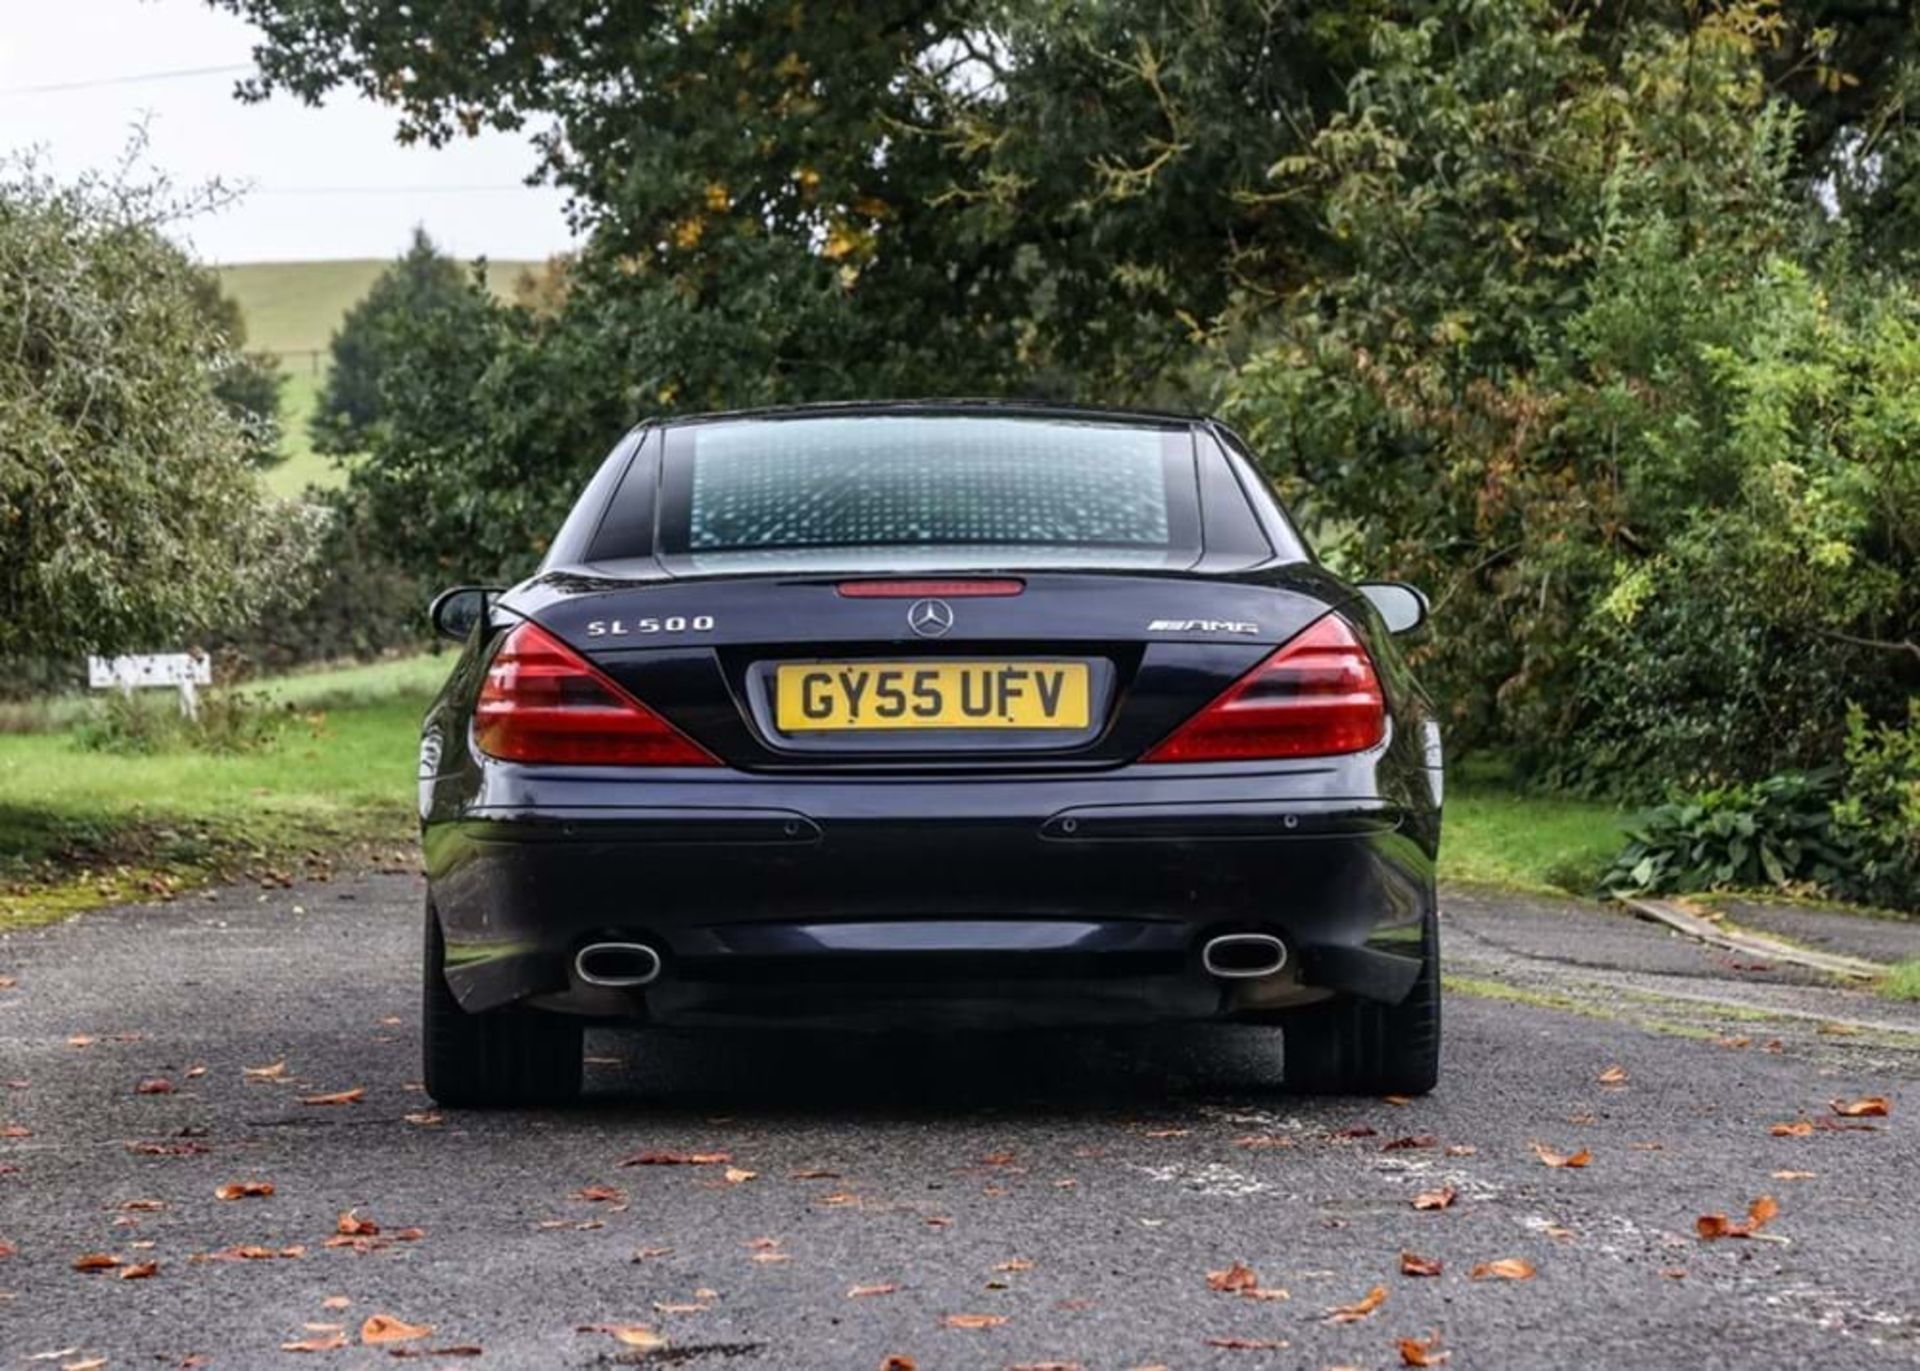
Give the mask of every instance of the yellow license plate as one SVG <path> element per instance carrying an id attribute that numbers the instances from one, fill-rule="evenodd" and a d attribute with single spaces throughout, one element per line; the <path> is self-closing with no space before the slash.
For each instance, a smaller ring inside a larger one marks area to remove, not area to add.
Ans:
<path id="1" fill-rule="evenodd" d="M 1023 661 L 861 662 L 782 664 L 776 668 L 776 725 L 782 732 L 881 729 L 1083 729 L 1090 723 L 1089 670 L 1085 662 Z"/>

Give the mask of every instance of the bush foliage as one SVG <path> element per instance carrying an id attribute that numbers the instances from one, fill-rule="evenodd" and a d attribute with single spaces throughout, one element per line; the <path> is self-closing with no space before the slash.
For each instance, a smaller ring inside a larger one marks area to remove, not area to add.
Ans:
<path id="1" fill-rule="evenodd" d="M 1733 887 L 1790 887 L 1799 883 L 1834 892 L 1851 882 L 1857 868 L 1853 853 L 1842 847 L 1835 832 L 1833 806 L 1841 777 L 1837 767 L 1816 773 L 1786 772 L 1752 784 L 1722 787 L 1679 798 L 1642 813 L 1628 829 L 1628 846 L 1602 880 L 1603 887 L 1616 893 L 1694 891 Z"/>
<path id="2" fill-rule="evenodd" d="M 91 178 L 66 187 L 17 164 L 0 177 L 0 657 L 62 656 L 93 650 L 154 650 L 252 611 L 283 560 L 300 561 L 302 530 L 270 520 L 249 457 L 248 433 L 219 390 L 237 356 L 226 337 L 205 327 L 198 269 L 156 228 L 179 209 L 164 189 Z"/>

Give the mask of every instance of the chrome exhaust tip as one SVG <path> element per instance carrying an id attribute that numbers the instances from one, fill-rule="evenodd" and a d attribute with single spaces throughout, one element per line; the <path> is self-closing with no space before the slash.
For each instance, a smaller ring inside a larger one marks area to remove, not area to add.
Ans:
<path id="1" fill-rule="evenodd" d="M 1239 933 L 1216 936 L 1205 943 L 1202 950 L 1202 966 L 1212 976 L 1223 979 L 1254 979 L 1276 974 L 1287 964 L 1288 949 L 1280 937 L 1259 933 Z"/>
<path id="2" fill-rule="evenodd" d="M 660 977 L 663 962 L 656 950 L 646 944 L 621 942 L 597 942 L 581 948 L 575 957 L 575 970 L 580 980 L 589 985 L 614 988 L 629 988 L 647 985 Z"/>

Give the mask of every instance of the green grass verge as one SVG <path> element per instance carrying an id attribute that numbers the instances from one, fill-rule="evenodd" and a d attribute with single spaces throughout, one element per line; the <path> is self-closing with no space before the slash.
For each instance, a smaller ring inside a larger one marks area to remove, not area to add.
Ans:
<path id="1" fill-rule="evenodd" d="M 457 652 L 447 651 L 394 658 L 371 663 L 333 666 L 327 668 L 267 678 L 244 687 L 275 701 L 303 708 L 339 707 L 404 700 L 421 710 L 451 672 Z"/>
<path id="2" fill-rule="evenodd" d="M 371 846 L 392 851 L 411 842 L 417 728 L 425 696 L 400 689 L 369 691 L 356 702 L 325 710 L 309 708 L 263 750 L 238 755 L 180 751 L 134 756 L 85 750 L 67 733 L 17 734 L 0 739 L 0 852 L 0 929 L 39 923 L 92 905 L 165 894 L 203 880 L 328 868 L 343 849 Z"/>
<path id="3" fill-rule="evenodd" d="M 275 702 L 306 708 L 368 703 L 408 696 L 423 706 L 446 678 L 455 656 L 449 652 L 430 652 L 367 663 L 329 664 L 247 682 L 242 689 Z M 90 717 L 99 707 L 101 695 L 90 692 L 0 703 L 0 734 L 47 734 L 71 727 Z"/>
<path id="4" fill-rule="evenodd" d="M 1599 877 L 1624 845 L 1625 811 L 1597 801 L 1514 793 L 1479 784 L 1452 789 L 1447 796 L 1440 864 L 1442 880 L 1506 887 L 1534 892 L 1591 895 Z"/>
<path id="5" fill-rule="evenodd" d="M 1920 1001 L 1920 959 L 1912 959 L 1897 964 L 1878 985 L 1879 992 L 1889 998 L 1908 1001 Z"/>

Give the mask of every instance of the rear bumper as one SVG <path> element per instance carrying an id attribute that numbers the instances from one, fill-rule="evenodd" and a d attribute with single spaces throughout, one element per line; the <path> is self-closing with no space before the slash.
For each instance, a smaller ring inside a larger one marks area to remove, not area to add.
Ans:
<path id="1" fill-rule="evenodd" d="M 471 1011 L 515 1003 L 671 1024 L 799 1020 L 816 1023 L 1002 1026 L 1257 1018 L 1340 991 L 1393 1002 L 1403 997 L 1417 972 L 1421 929 L 1433 905 L 1433 816 L 1388 802 L 1306 794 L 1328 778 L 1282 773 L 1184 779 L 1160 774 L 1137 788 L 1093 778 L 1026 784 L 985 780 L 667 781 L 646 784 L 644 804 L 577 803 L 611 798 L 606 785 L 516 785 L 518 803 L 466 805 L 426 823 L 430 892 L 444 929 L 453 993 Z M 641 990 L 584 985 L 571 965 L 579 946 L 608 939 L 645 941 L 661 954 L 663 974 Z M 1287 967 L 1257 980 L 1219 980 L 1202 969 L 1199 949 L 1210 935 L 1247 931 L 1274 933 L 1288 945 Z"/>

